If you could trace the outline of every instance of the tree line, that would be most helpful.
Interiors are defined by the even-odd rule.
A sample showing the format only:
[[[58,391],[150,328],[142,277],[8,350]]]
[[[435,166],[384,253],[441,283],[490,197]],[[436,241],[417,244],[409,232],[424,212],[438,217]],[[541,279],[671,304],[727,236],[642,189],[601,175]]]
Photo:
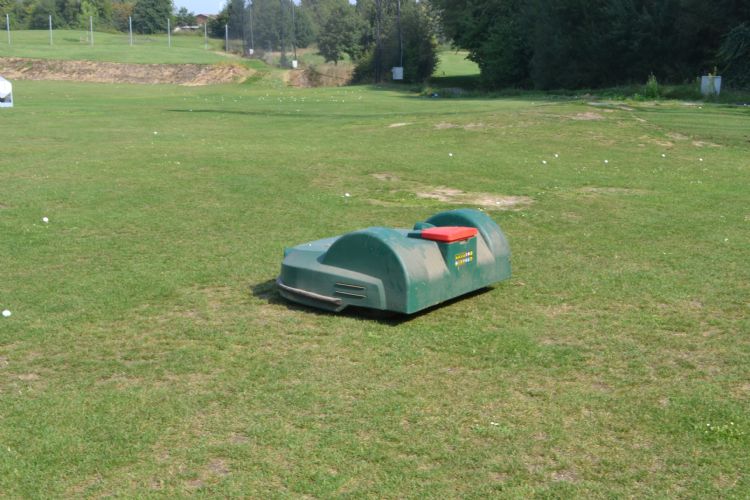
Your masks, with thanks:
[[[336,63],[347,58],[356,65],[355,79],[360,81],[387,80],[391,68],[402,66],[406,81],[420,82],[430,77],[437,63],[437,47],[443,42],[468,51],[468,57],[479,65],[482,83],[488,88],[509,87],[550,89],[555,88],[589,88],[643,82],[652,74],[660,81],[678,83],[690,81],[698,75],[719,70],[730,84],[750,86],[750,0],[358,0],[354,5],[345,0],[228,0],[221,12],[211,20],[208,27],[213,36],[224,38],[226,25],[231,38],[241,40],[245,48],[286,53],[314,44],[327,61]],[[98,29],[126,30],[131,16],[134,30],[141,33],[164,32],[167,17],[175,24],[192,24],[195,16],[183,8],[175,13],[172,0],[0,0],[0,15],[11,14],[15,29],[45,29],[51,14],[55,28],[84,28],[92,16]]]
[[[437,63],[438,29],[436,16],[429,2],[414,0],[360,0],[354,5],[345,0],[302,0],[296,3],[291,0],[253,0],[249,3],[239,0],[230,0],[208,27],[215,36],[224,36],[224,26],[228,25],[230,38],[241,38],[247,47],[257,51],[282,51],[282,56],[315,43],[327,62],[337,63],[348,58],[356,67],[354,78],[358,81],[381,81],[390,78],[391,67],[404,67],[404,81],[418,82],[430,77]]]
[[[165,32],[168,18],[173,26],[195,24],[195,15],[184,8],[175,11],[172,0],[0,0],[0,14],[3,18],[9,13],[12,29],[48,29],[50,16],[55,29],[84,29],[89,27],[89,18],[93,19],[96,29],[100,31],[128,31],[131,17],[134,30],[139,33],[148,34]]]
[[[591,88],[644,82],[652,75],[661,82],[682,83],[693,81],[698,75],[721,72],[728,83],[741,87],[750,86],[750,0],[358,0],[353,6],[346,0],[304,0],[294,9],[291,0],[254,0],[247,5],[241,0],[230,0],[224,12],[231,24],[241,17],[242,32],[247,33],[249,19],[254,20],[254,43],[258,47],[280,50],[293,43],[299,48],[315,41],[327,60],[335,62],[347,57],[356,62],[356,80],[383,80],[392,66],[403,66],[406,80],[420,81],[430,76],[436,65],[436,47],[442,42],[467,51],[470,59],[479,65],[482,83],[489,88],[513,87],[546,89],[565,88]],[[289,16],[295,12],[296,23],[292,29]]]
[[[484,84],[494,87],[517,86],[543,89],[597,87],[645,81],[651,73],[661,81],[680,83],[689,81],[716,68],[737,84],[748,84],[748,61],[750,57],[750,0],[431,0],[441,12],[442,28],[455,45],[469,51],[469,58],[478,63]]]

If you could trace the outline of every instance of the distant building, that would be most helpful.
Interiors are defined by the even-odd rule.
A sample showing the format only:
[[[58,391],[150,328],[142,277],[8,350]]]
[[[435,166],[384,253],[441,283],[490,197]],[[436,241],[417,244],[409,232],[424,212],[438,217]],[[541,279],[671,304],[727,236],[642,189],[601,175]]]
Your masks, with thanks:
[[[197,14],[195,17],[195,24],[200,26],[205,25],[208,21],[210,17],[210,16],[202,14]]]

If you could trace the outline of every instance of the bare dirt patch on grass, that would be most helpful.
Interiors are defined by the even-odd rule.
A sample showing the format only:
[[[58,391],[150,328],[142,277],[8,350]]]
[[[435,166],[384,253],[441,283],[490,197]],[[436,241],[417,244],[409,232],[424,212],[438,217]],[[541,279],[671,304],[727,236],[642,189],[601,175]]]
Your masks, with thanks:
[[[458,127],[458,125],[452,123],[446,122],[441,122],[436,124],[435,124],[434,128],[440,130],[449,129]]]
[[[383,172],[371,174],[377,180],[391,184],[403,191],[408,191],[414,194],[418,199],[433,200],[443,203],[450,204],[475,206],[488,210],[518,210],[532,204],[534,199],[526,196],[519,196],[482,192],[468,192],[460,189],[443,186],[430,186],[411,181],[404,181],[394,174]],[[391,206],[398,203],[385,200],[369,199],[370,204],[381,206]]]
[[[431,199],[451,204],[474,205],[487,209],[500,210],[516,210],[529,205],[534,202],[530,197],[524,196],[515,196],[499,195],[491,193],[477,193],[467,192],[457,189],[445,187],[436,187],[431,189],[418,191],[415,193],[418,198]]]
[[[387,173],[376,173],[371,176],[378,180],[383,181],[392,182],[396,182],[400,180],[401,179],[397,176],[393,174]]]
[[[347,85],[352,79],[354,66],[343,64],[336,65],[332,64],[320,64],[312,66],[308,66],[301,70],[290,70],[284,80],[290,85],[298,87],[325,87]]]
[[[438,130],[444,130],[448,129],[461,128],[468,131],[473,130],[479,130],[487,127],[482,123],[470,123],[462,125],[452,123],[448,122],[441,122],[434,125],[434,128]]]
[[[692,141],[692,145],[696,147],[708,147],[717,148],[721,147],[721,145],[707,141],[703,141],[695,140],[697,141]]]
[[[586,186],[577,190],[580,193],[591,195],[643,195],[648,193],[648,191],[640,189],[623,188],[613,187],[605,187]]]
[[[161,84],[176,84],[188,86],[194,86],[235,82],[251,76],[255,71],[236,64],[217,64],[213,65],[197,64],[137,64],[85,61],[52,60],[17,58],[0,58],[0,71],[6,78],[22,80],[66,80],[83,82],[106,83]]]
[[[570,117],[570,119],[580,121],[590,121],[603,120],[604,116],[598,113],[589,111],[590,112],[579,113]]]
[[[652,137],[648,135],[643,135],[639,137],[639,140],[653,144],[663,147],[669,148],[674,147],[674,142],[666,140]]]
[[[688,137],[682,134],[675,132],[671,132],[673,133],[668,133],[667,136],[671,139],[678,141],[683,141],[689,139]]]

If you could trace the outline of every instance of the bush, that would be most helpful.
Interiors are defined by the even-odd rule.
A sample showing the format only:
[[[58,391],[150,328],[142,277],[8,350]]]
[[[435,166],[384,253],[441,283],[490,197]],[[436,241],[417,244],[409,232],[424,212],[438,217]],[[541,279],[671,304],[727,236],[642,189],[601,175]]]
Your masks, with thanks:
[[[660,88],[656,76],[651,72],[643,89],[643,94],[646,98],[655,99],[660,97]]]

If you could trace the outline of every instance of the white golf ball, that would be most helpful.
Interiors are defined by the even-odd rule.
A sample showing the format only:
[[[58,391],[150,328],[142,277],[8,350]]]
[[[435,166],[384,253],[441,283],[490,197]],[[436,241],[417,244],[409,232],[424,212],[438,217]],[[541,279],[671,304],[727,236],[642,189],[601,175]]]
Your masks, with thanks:
[[[667,157],[666,156],[666,154],[662,153],[661,156],[663,158]]]
[[[542,164],[545,164],[546,166],[547,162],[546,160],[542,160]]]
[[[699,158],[699,161],[702,162],[704,161],[703,158]]]
[[[6,309],[2,311],[2,316],[8,318],[6,317],[10,317],[12,313],[11,312],[11,311]]]
[[[608,160],[605,159],[604,162],[606,164],[608,164]]]
[[[559,154],[557,153],[555,153],[554,156],[555,158],[559,158]]]
[[[344,197],[345,196],[346,197],[350,197],[351,196],[350,193],[345,193]]]
[[[453,153],[449,153],[449,157],[453,157]]]
[[[48,216],[47,218],[46,216],[42,218],[42,220],[44,223],[48,223],[49,221]]]

